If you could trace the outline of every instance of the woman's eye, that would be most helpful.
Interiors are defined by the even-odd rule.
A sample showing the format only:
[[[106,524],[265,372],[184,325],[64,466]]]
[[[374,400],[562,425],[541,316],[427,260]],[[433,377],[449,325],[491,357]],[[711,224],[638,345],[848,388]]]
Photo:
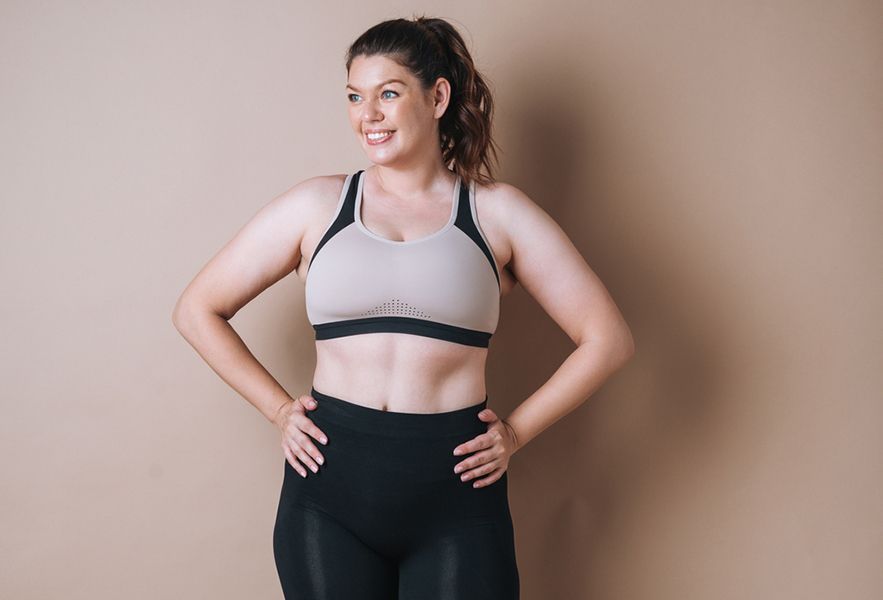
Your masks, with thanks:
[[[357,94],[351,93],[347,95],[348,100],[351,102],[357,101],[356,100],[361,97]],[[382,95],[389,93],[389,94],[393,94],[398,97],[398,93],[392,90],[384,90],[381,94],[382,97],[385,97]]]

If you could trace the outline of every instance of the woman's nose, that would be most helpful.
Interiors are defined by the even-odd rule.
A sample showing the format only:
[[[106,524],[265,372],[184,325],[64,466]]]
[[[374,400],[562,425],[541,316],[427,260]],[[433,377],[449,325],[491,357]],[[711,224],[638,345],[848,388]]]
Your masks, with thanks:
[[[370,103],[364,105],[362,113],[362,121],[376,121],[382,119],[383,116],[381,111],[377,107]]]

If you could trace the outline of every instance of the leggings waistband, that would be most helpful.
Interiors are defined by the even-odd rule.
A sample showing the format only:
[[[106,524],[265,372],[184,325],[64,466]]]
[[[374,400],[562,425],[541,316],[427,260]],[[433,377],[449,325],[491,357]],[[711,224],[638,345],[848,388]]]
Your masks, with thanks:
[[[413,413],[386,411],[357,404],[319,392],[312,386],[310,395],[317,401],[317,408],[306,412],[308,417],[316,416],[365,433],[395,437],[407,436],[434,437],[446,437],[476,430],[476,424],[484,424],[476,415],[487,406],[487,394],[480,403],[459,409],[435,413]]]

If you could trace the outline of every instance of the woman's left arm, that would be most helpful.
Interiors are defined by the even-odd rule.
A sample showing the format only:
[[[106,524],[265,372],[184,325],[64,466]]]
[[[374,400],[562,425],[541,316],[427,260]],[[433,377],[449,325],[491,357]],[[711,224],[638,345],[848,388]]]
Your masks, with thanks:
[[[602,282],[589,266],[566,234],[550,215],[514,186],[498,183],[494,220],[506,234],[511,250],[511,261],[507,267],[517,280],[574,342],[578,346],[545,383],[499,422],[489,409],[478,416],[492,424],[491,430],[508,430],[510,439],[504,442],[500,435],[483,435],[457,446],[456,455],[487,449],[459,463],[457,473],[471,468],[466,479],[473,479],[481,475],[490,475],[473,483],[477,486],[487,485],[502,476],[501,467],[508,462],[508,457],[554,423],[581,405],[615,372],[628,362],[635,352],[632,335],[621,313]]]
[[[539,206],[514,186],[502,184],[505,190],[503,221],[512,253],[509,269],[521,284],[577,346],[550,378],[505,418],[516,438],[516,450],[521,448],[537,435],[582,404],[615,372],[625,365],[635,353],[634,341],[628,326],[605,286],[589,266],[562,228]]]

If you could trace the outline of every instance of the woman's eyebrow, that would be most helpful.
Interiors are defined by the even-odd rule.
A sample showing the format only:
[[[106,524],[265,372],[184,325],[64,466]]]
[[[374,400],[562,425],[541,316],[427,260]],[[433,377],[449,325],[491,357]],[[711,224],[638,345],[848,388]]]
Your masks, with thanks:
[[[397,79],[389,79],[380,83],[375,87],[381,87],[389,83],[399,83],[405,86],[408,86],[404,81]],[[357,88],[349,84],[347,84],[345,89],[351,89],[355,91],[362,91]]]

